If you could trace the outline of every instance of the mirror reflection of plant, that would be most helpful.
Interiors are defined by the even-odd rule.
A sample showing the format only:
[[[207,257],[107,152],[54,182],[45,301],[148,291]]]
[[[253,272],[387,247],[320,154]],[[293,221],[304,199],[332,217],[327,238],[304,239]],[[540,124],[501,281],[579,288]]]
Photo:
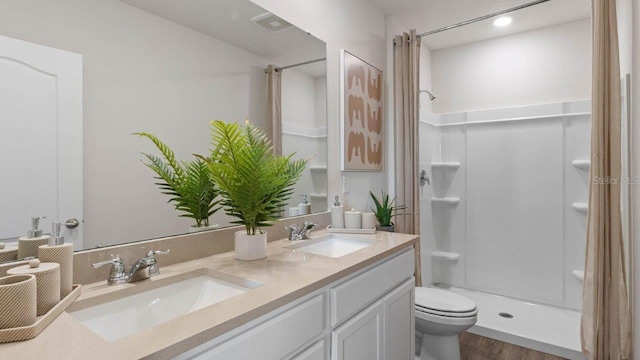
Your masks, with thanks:
[[[396,199],[389,201],[389,195],[385,194],[383,190],[381,190],[381,197],[379,200],[370,190],[370,195],[375,205],[375,209],[371,208],[375,215],[381,227],[389,227],[395,224],[391,221],[392,217],[402,215],[411,215],[407,213],[396,213],[397,211],[406,209],[406,205],[396,206],[393,205]]]
[[[247,235],[254,235],[262,233],[261,227],[272,226],[279,217],[284,207],[294,192],[294,185],[300,177],[308,160],[292,160],[293,155],[281,156],[274,154],[271,140],[260,130],[252,125],[248,125],[242,128],[237,124],[220,121],[212,121],[211,126],[214,148],[208,158],[199,157],[208,163],[212,177],[220,190],[220,194],[223,199],[221,203],[227,215],[238,218],[231,223],[245,225]]]
[[[142,132],[132,134],[150,139],[162,154],[162,158],[152,154],[142,153],[149,161],[143,163],[157,174],[155,178],[159,180],[156,184],[164,194],[171,196],[168,202],[174,203],[176,209],[184,213],[179,216],[195,219],[197,227],[209,226],[209,217],[221,208],[219,204],[220,200],[214,201],[219,193],[211,177],[207,163],[202,158],[197,158],[193,161],[177,161],[173,151],[165,144],[155,136],[149,133]]]

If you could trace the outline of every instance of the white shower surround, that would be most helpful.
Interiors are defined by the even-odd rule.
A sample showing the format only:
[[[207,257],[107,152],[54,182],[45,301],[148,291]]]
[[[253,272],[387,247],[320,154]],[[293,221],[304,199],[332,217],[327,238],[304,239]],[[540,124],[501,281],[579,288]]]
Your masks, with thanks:
[[[422,217],[423,276],[427,281],[487,292],[535,302],[574,309],[581,308],[582,283],[576,275],[584,267],[584,245],[586,233],[586,217],[584,212],[575,210],[573,204],[587,203],[588,171],[581,161],[577,167],[572,162],[589,160],[590,118],[590,100],[438,115],[421,114],[421,167],[429,173],[433,183],[422,188]],[[447,260],[447,256],[431,257],[435,251],[460,255],[458,260]],[[459,198],[460,202],[451,202],[446,207],[439,198]],[[460,162],[459,168],[437,164]]]
[[[288,215],[289,208],[298,206],[302,201],[302,195],[308,195],[312,213],[328,210],[327,199],[327,93],[326,77],[314,77],[295,68],[284,70],[282,77],[282,148],[283,154],[295,153],[294,159],[309,159],[309,163],[297,183],[286,210]]]

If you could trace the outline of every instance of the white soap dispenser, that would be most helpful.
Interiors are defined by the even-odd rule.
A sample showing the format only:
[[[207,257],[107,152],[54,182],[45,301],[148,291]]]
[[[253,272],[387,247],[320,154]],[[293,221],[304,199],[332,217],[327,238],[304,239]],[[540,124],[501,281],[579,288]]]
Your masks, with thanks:
[[[299,209],[299,215],[306,215],[311,213],[311,205],[308,201],[308,195],[304,194],[306,195],[301,195],[303,198],[302,204],[301,202],[298,207]]]
[[[43,234],[41,229],[39,229],[39,224],[40,220],[46,217],[32,217],[31,222],[32,228],[27,232],[27,236],[19,238],[18,245],[18,260],[23,259],[27,257],[36,257],[38,254],[38,247],[49,243],[50,236]]]
[[[344,207],[340,204],[338,194],[337,196],[336,194],[334,203],[332,207],[331,208],[331,223],[333,228],[337,228],[341,229],[344,228]]]

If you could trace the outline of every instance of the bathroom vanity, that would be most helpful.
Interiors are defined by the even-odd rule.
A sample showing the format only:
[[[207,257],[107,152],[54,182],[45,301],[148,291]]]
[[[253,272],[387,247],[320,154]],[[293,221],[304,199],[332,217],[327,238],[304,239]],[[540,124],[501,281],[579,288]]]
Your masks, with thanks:
[[[71,359],[135,359],[142,358],[165,359],[351,359],[356,358],[379,359],[413,359],[414,347],[414,247],[418,236],[381,232],[374,235],[327,235],[320,232],[311,240],[291,241],[284,239],[268,243],[268,259],[248,262],[235,260],[230,252],[160,267],[161,275],[139,282],[108,286],[105,281],[84,285],[81,297],[36,338],[28,341],[0,345],[0,354],[6,358]]]

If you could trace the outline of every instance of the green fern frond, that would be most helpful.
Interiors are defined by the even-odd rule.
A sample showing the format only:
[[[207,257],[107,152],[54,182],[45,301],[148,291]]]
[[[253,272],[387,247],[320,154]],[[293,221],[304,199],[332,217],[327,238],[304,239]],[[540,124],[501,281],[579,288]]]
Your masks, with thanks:
[[[175,158],[174,152],[158,138],[148,133],[134,133],[133,135],[150,139],[160,152],[164,158],[155,155],[142,153],[149,160],[144,164],[156,173],[159,181],[155,183],[163,194],[170,196],[168,202],[173,203],[176,210],[182,212],[180,216],[194,219],[197,226],[208,226],[210,216],[220,209],[220,200],[215,201],[219,192],[210,175],[206,160],[197,157],[195,161],[186,161],[178,162]]]
[[[306,160],[291,161],[291,156],[282,157],[274,155],[272,143],[266,134],[251,125],[241,128],[238,124],[212,120],[211,125],[213,147],[209,157],[197,156],[201,160],[206,161],[212,177],[218,188],[223,199],[220,203],[226,214],[239,219],[233,222],[244,224],[248,234],[261,233],[260,228],[273,225],[280,215],[283,206],[293,193],[293,188],[307,164]]]

